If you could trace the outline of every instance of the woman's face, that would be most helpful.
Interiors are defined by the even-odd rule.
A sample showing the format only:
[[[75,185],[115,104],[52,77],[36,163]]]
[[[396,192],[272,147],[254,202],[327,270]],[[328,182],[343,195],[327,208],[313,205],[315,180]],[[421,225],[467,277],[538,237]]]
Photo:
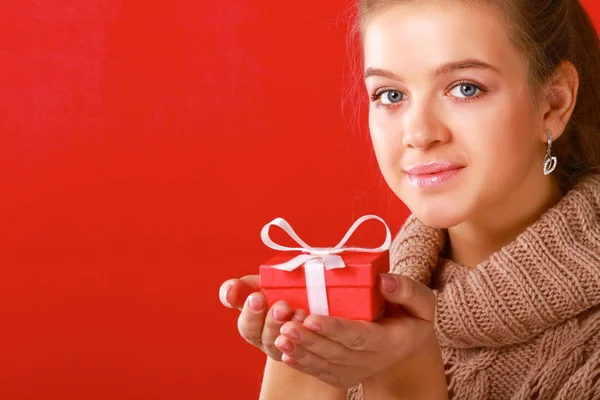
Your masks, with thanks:
[[[509,40],[507,28],[495,12],[485,7],[461,7],[458,2],[431,2],[427,4],[397,5],[374,16],[367,24],[364,31],[365,84],[371,99],[369,115],[370,132],[379,165],[386,182],[414,214],[427,225],[438,227],[451,227],[485,213],[496,212],[536,194],[532,192],[532,180],[545,179],[542,171],[545,149],[539,135],[544,135],[543,117],[533,105],[531,91],[528,85],[525,59]]]

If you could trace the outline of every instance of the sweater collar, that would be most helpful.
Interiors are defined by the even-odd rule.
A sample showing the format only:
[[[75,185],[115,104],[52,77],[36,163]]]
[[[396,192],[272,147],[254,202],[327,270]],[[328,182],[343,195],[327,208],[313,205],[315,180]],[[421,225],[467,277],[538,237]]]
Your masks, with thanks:
[[[583,179],[556,204],[510,243],[473,268],[467,267],[440,257],[446,238],[446,231],[426,226],[413,216],[409,217],[396,237],[390,250],[392,272],[406,275],[431,287],[438,298],[435,325],[440,345],[460,348],[481,347],[499,347],[531,340],[543,331],[574,317],[600,303],[600,176],[594,175]]]

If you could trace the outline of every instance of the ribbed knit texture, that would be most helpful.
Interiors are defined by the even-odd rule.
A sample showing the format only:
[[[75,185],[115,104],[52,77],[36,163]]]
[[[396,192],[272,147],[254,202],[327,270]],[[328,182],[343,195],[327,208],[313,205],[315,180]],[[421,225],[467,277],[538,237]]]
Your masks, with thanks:
[[[446,236],[445,231],[425,226],[412,215],[395,238],[391,250],[391,271],[408,276],[429,285],[437,296],[435,329],[442,351],[450,398],[475,400],[494,399],[503,400],[600,399],[600,176],[590,176],[583,179],[553,207],[509,244],[475,267],[469,268],[440,257]],[[357,400],[362,399],[361,387],[349,390],[348,399]]]

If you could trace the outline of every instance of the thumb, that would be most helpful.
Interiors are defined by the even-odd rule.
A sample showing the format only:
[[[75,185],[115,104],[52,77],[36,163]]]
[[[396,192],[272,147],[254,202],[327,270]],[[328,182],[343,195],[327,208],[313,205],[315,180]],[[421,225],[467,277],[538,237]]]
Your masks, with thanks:
[[[425,285],[406,276],[395,274],[380,274],[380,291],[388,302],[394,304],[401,306],[407,313],[414,317],[428,321],[433,322],[435,317],[436,297],[432,290]]]
[[[242,309],[247,297],[252,293],[260,291],[260,281],[258,275],[250,275],[237,279],[230,279],[222,284],[219,290],[219,297],[221,301],[226,307],[233,308]]]

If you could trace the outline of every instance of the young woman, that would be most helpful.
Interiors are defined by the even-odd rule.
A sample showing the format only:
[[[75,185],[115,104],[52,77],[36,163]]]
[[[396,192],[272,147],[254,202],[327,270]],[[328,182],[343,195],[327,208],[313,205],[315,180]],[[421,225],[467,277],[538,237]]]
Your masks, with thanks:
[[[376,322],[351,321],[321,316],[307,316],[281,302],[267,310],[255,275],[225,282],[220,293],[225,306],[242,309],[238,325],[241,335],[268,355],[261,398],[268,399],[442,399],[600,399],[600,174],[600,54],[597,35],[579,0],[403,0],[359,0],[357,28],[363,44],[364,82],[371,101],[368,123],[378,163],[386,182],[412,212],[391,246],[391,273],[381,276],[381,292],[403,312]]]

